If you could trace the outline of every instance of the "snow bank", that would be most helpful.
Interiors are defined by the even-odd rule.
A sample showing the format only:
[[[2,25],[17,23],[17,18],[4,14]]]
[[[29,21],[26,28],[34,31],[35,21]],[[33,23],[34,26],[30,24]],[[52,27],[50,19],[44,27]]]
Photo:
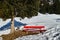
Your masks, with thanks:
[[[52,14],[39,14],[38,12],[38,16],[35,16],[31,18],[30,19],[26,17],[25,19],[19,20],[21,19],[16,17],[15,20],[17,20],[17,21],[25,23],[29,25],[44,25],[48,31],[46,31],[43,35],[41,34],[36,35],[32,35],[20,37],[14,40],[58,40],[58,38],[60,38],[60,36],[55,36],[57,37],[52,37],[56,35],[52,35],[56,33],[58,34],[59,32],[59,35],[60,35],[60,22],[56,22],[56,19],[60,18],[60,15]],[[0,23],[0,27],[4,25],[10,21],[12,19],[7,19],[7,20]],[[10,32],[10,28],[9,30],[1,31],[0,30],[0,35],[9,33]],[[59,40],[60,40],[60,39],[59,39]]]
[[[4,31],[0,31],[0,37],[2,35],[9,34],[10,33],[10,29]]]
[[[20,37],[15,39],[16,40],[60,40],[60,31],[56,31],[59,29],[57,27],[59,26],[55,27],[49,31],[46,32],[42,34],[40,33],[36,35],[32,35]],[[56,29],[55,30],[55,28],[56,28]]]
[[[44,14],[46,15],[40,14],[42,15],[38,14],[38,16],[33,17],[29,19],[24,19],[20,22],[27,23],[29,25],[44,25],[48,31],[47,31],[42,35],[41,33],[37,35],[32,35],[20,37],[14,40],[60,40],[59,38],[60,38],[59,34],[60,36],[60,25],[59,27],[60,23],[60,22],[56,22],[56,19],[60,18],[60,15],[52,14]],[[26,20],[27,20],[27,21],[26,22]],[[29,20],[29,21],[28,22],[28,20]]]

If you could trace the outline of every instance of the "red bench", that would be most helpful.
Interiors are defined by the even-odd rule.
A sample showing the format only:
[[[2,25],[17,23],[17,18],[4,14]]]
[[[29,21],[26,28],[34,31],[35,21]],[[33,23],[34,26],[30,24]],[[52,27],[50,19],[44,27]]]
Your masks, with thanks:
[[[45,26],[24,26],[24,30],[27,31],[37,31],[42,32],[46,31],[45,28]]]
[[[45,28],[45,26],[24,26],[24,28]]]

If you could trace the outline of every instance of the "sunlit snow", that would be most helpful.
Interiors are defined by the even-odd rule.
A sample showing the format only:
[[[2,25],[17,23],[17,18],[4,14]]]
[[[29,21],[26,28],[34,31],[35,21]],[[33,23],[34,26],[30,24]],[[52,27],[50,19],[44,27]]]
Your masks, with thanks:
[[[43,14],[38,13],[38,16],[34,16],[31,18],[30,19],[26,17],[24,19],[20,20],[22,18],[16,17],[15,16],[15,20],[19,21],[20,22],[25,23],[29,25],[44,25],[47,31],[45,32],[43,33],[45,34],[41,34],[41,33],[36,35],[32,35],[20,37],[15,39],[16,40],[60,40],[60,22],[59,18],[60,20],[60,15],[52,14],[47,14],[49,13]],[[0,27],[4,25],[10,21],[12,19],[7,19],[6,21],[2,21],[1,19],[0,26]],[[0,30],[0,34],[1,36],[4,32],[4,34],[8,34],[10,30],[9,28],[9,30],[1,31]],[[20,30],[22,28],[21,26]],[[58,20],[57,21],[57,19],[58,19]]]

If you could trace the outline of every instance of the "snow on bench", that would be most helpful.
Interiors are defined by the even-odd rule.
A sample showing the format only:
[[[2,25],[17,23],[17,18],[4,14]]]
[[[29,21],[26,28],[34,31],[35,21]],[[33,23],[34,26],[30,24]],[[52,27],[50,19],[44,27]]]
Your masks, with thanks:
[[[0,40],[2,40],[2,37],[0,37]]]
[[[45,26],[24,26],[24,30],[27,31],[38,31],[42,32],[46,31]]]

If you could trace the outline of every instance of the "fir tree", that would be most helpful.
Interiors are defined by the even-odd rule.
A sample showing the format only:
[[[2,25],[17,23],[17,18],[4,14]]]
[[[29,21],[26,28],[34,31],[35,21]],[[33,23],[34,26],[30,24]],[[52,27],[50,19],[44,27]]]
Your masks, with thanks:
[[[11,33],[13,33],[15,31],[14,26],[14,17],[17,17],[15,16],[23,18],[26,17],[31,18],[29,17],[36,16],[37,15],[39,10],[40,0],[2,0],[4,1],[1,0],[0,3],[0,17],[4,19],[4,20],[10,18],[11,18]]]

